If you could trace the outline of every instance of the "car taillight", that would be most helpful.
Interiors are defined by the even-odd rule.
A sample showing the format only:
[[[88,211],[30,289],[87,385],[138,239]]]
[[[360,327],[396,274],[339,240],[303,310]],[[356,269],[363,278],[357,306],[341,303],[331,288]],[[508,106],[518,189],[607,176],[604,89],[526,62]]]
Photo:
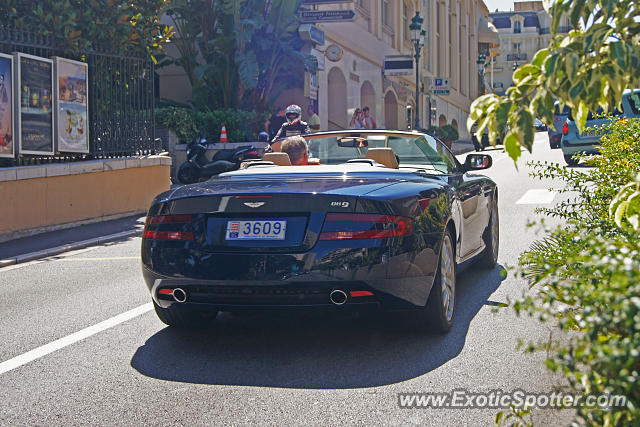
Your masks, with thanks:
[[[194,241],[194,233],[190,231],[184,231],[185,226],[192,223],[192,215],[186,214],[181,215],[167,215],[151,217],[148,217],[145,223],[145,228],[143,234],[143,238],[147,239],[158,240],[183,241]]]
[[[565,122],[563,126],[562,132],[563,136],[567,136],[568,134],[568,124]]]
[[[321,240],[343,240],[384,238],[406,236],[413,233],[413,223],[410,218],[399,216],[372,214],[343,214],[329,213],[326,217],[324,226],[319,238]]]

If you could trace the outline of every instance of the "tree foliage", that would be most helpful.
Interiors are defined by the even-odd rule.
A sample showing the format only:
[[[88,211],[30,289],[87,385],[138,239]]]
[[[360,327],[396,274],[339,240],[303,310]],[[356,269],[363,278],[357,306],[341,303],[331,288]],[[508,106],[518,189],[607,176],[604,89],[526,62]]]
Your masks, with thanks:
[[[163,58],[161,65],[176,64],[185,70],[193,89],[193,104],[200,109],[233,108],[264,109],[274,101],[281,91],[301,84],[305,69],[313,66],[308,55],[299,52],[303,44],[298,35],[299,19],[297,13],[301,0],[273,0],[269,2],[254,0],[173,0],[168,13],[174,21],[177,35],[174,42],[177,52]]]
[[[640,119],[612,120],[606,127],[600,155],[586,160],[593,168],[586,172],[547,163],[536,163],[534,175],[541,179],[553,179],[563,184],[557,190],[568,197],[551,209],[541,209],[546,214],[564,219],[565,223],[523,253],[520,260],[521,274],[535,287],[534,292],[513,304],[516,311],[537,317],[541,321],[553,320],[567,334],[547,342],[530,344],[527,349],[547,351],[547,367],[564,375],[573,391],[588,394],[624,395],[628,399],[624,406],[609,408],[580,406],[577,410],[578,416],[589,425],[633,425],[640,416],[640,389],[637,385],[640,375],[640,240],[637,224],[639,208],[640,182],[625,184],[640,172]]]
[[[55,1],[45,0],[4,0],[0,5],[0,16],[4,25],[11,25],[44,36],[49,36],[55,45],[73,53],[92,51],[107,51],[123,55],[150,55],[161,49],[161,45],[169,40],[172,35],[171,28],[160,23],[160,17],[170,0],[59,0]]]
[[[177,107],[163,107],[155,110],[157,124],[173,131],[182,143],[188,143],[198,133],[205,137],[209,143],[219,142],[222,124],[225,125],[229,142],[257,141],[259,132],[264,129],[264,123],[268,116],[267,112],[248,111],[236,109],[219,109],[212,111],[199,111],[191,108]]]
[[[474,123],[478,123],[478,133],[482,134],[485,128],[489,130],[489,137],[493,144],[509,125],[505,140],[505,149],[513,160],[518,161],[522,146],[531,151],[534,137],[533,124],[534,117],[539,117],[548,126],[553,125],[553,103],[557,99],[572,107],[579,131],[583,130],[589,111],[595,113],[600,106],[606,111],[611,111],[621,103],[623,89],[636,87],[640,81],[640,9],[637,0],[556,0],[549,9],[552,18],[551,31],[553,38],[549,46],[535,54],[531,63],[519,67],[513,74],[513,84],[502,97],[492,94],[485,95],[474,101],[467,125],[470,130]],[[568,16],[574,29],[564,36],[557,33],[562,16]]]

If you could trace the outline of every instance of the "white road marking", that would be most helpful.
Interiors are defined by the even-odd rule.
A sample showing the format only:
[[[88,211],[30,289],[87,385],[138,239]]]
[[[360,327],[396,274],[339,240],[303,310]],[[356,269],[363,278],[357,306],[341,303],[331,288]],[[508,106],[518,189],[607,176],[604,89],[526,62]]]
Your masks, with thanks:
[[[98,261],[121,260],[139,260],[142,258],[139,256],[124,256],[120,257],[107,257],[85,258],[74,258],[76,257],[58,259],[57,261],[65,262],[88,261]]]
[[[2,267],[0,271],[4,272],[11,270],[25,267],[52,261],[59,261],[64,258],[72,256],[91,251],[96,249],[106,247],[101,245],[71,251],[51,256],[46,258],[30,261],[23,263],[11,265],[6,267]]]
[[[529,189],[515,204],[548,204],[552,203],[555,196],[558,192],[545,189]]]
[[[0,375],[17,368],[84,339],[141,315],[153,309],[152,303],[148,303],[86,328],[42,346],[34,349],[1,363],[0,364]]]

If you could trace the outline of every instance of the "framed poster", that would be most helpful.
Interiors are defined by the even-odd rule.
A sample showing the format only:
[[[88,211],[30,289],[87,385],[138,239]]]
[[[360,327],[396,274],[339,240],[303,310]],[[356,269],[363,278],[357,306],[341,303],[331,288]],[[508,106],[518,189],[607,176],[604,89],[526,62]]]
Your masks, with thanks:
[[[53,60],[21,53],[15,53],[17,69],[16,75],[17,77],[16,104],[20,107],[16,108],[17,120],[17,131],[19,142],[19,152],[23,154],[54,155],[54,130],[55,124],[53,110]]]
[[[13,100],[14,94],[14,88],[13,83],[14,79],[13,56],[10,55],[0,54],[0,157],[7,157],[11,158],[15,157],[14,130],[14,104]]]
[[[56,135],[57,151],[66,152],[89,153],[88,125],[88,94],[87,90],[88,76],[88,67],[85,63],[59,57],[54,57],[55,69],[55,87]]]

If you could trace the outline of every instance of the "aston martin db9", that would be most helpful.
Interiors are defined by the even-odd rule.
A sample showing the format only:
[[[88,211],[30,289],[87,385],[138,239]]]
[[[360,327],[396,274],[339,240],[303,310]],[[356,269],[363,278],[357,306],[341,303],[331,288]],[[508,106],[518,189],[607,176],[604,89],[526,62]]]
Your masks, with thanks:
[[[260,160],[245,163],[239,170],[219,175],[206,182],[186,186],[157,195],[149,209],[142,241],[143,274],[159,319],[174,327],[193,327],[215,318],[219,311],[307,308],[336,310],[365,309],[401,311],[415,329],[447,332],[454,321],[456,302],[456,267],[465,262],[490,268],[496,265],[499,233],[498,190],[493,180],[472,172],[492,166],[490,155],[471,153],[461,165],[443,143],[427,134],[405,131],[371,130],[346,130],[303,135],[308,145],[308,166],[290,166],[290,157],[280,150],[281,140]]]

